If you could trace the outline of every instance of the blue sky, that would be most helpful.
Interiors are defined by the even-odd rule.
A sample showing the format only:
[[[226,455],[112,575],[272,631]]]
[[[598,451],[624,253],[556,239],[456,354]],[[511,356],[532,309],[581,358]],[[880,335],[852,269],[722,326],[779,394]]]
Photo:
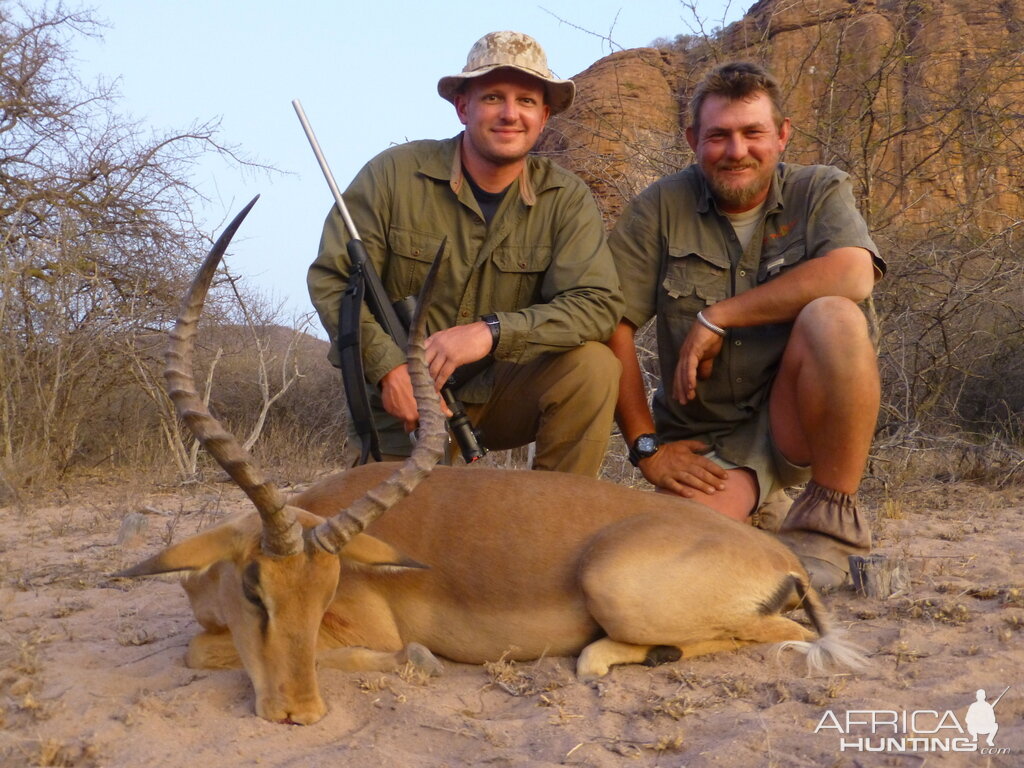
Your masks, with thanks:
[[[198,210],[204,226],[211,233],[256,194],[262,195],[232,247],[231,268],[284,307],[284,321],[310,310],[304,275],[316,252],[322,223],[332,199],[290,103],[300,99],[342,190],[365,161],[388,146],[411,139],[448,137],[461,130],[452,107],[435,93],[439,77],[460,72],[471,44],[489,31],[512,28],[534,36],[546,50],[552,70],[560,77],[572,77],[615,49],[645,46],[655,39],[694,31],[693,13],[680,0],[542,0],[541,4],[456,0],[445,2],[378,0],[305,0],[289,3],[260,0],[96,0],[95,16],[108,24],[100,41],[78,41],[76,54],[83,76],[119,79],[120,112],[162,133],[219,118],[220,140],[285,173],[270,176],[211,160],[196,170],[195,183],[210,200]],[[708,29],[733,21],[745,12],[747,3],[701,0],[699,13]]]

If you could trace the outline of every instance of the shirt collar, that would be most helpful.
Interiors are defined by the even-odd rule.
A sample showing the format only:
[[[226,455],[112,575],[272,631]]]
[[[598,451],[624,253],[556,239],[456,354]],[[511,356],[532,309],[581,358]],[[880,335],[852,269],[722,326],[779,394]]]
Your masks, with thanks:
[[[448,182],[454,194],[458,195],[466,181],[461,162],[461,145],[463,133],[450,140],[442,143],[442,151],[424,159],[419,167],[420,172],[436,180]],[[531,164],[528,157],[518,178],[518,194],[524,205],[531,206],[536,203],[536,193],[530,172]]]

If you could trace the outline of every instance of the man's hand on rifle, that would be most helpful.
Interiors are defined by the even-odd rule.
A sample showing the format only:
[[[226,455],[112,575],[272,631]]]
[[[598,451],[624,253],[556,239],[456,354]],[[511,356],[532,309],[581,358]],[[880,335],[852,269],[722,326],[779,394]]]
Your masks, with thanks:
[[[493,336],[486,323],[479,321],[469,324],[456,326],[433,333],[425,340],[426,361],[436,386],[439,391],[458,367],[481,360],[491,352]]]

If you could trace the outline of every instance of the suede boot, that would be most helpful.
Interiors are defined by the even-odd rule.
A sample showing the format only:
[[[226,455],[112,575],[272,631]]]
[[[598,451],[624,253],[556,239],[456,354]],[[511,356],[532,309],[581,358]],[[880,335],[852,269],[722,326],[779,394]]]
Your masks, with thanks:
[[[778,537],[797,554],[811,578],[812,586],[818,589],[832,589],[843,585],[849,581],[849,555],[865,555],[870,552],[871,537],[867,519],[856,507],[856,496],[818,486],[812,479],[801,495],[795,501],[779,531]]]
[[[759,508],[752,513],[750,521],[753,526],[770,533],[778,533],[793,504],[793,500],[788,495],[784,489],[780,488],[769,493]]]

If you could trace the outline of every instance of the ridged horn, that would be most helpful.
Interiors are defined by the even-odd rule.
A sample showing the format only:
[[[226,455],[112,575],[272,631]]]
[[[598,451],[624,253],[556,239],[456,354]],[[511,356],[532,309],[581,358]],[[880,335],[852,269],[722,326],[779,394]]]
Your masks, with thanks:
[[[169,335],[170,340],[165,357],[165,378],[170,396],[175,404],[177,412],[195,437],[246,494],[259,512],[263,523],[262,548],[267,554],[281,556],[302,552],[302,527],[285,505],[283,494],[271,483],[264,480],[249,454],[234,436],[213,417],[198,394],[193,376],[192,360],[199,318],[213,277],[232,238],[246,216],[258,199],[257,195],[239,213],[218,238],[194,278],[183,301],[176,324]]]
[[[432,470],[443,454],[447,436],[444,417],[440,409],[439,398],[425,361],[424,341],[427,309],[430,302],[436,277],[447,239],[442,243],[422,287],[412,325],[407,353],[410,377],[419,413],[418,439],[409,458],[387,479],[367,492],[347,509],[333,516],[307,532],[312,546],[333,554],[338,552],[352,537],[361,532],[378,517],[408,495]]]

